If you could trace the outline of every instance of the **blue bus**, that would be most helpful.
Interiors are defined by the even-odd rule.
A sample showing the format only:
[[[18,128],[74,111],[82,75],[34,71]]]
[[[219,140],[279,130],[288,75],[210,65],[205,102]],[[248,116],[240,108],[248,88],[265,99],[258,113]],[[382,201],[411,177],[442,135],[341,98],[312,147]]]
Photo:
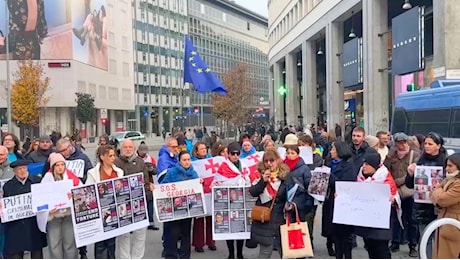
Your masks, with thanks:
[[[451,150],[460,151],[460,85],[452,86],[428,89],[405,93],[401,93],[397,98],[394,108],[391,131],[393,134],[397,132],[404,132],[409,135],[420,134],[424,135],[432,131],[440,133],[445,139],[445,147]]]

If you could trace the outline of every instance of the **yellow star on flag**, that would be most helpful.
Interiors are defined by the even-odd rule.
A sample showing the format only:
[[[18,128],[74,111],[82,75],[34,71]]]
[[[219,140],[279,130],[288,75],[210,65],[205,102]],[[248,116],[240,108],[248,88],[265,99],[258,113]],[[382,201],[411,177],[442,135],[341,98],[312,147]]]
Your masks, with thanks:
[[[211,70],[210,68],[206,68],[205,72],[209,73]]]
[[[194,57],[190,57],[189,59],[189,63],[190,62],[194,60]]]
[[[202,68],[198,68],[197,71],[198,73],[202,73],[203,71],[203,69]]]
[[[191,54],[192,55],[196,55],[198,53],[196,51],[192,51]]]
[[[191,63],[192,68],[193,67],[196,67],[196,63]]]

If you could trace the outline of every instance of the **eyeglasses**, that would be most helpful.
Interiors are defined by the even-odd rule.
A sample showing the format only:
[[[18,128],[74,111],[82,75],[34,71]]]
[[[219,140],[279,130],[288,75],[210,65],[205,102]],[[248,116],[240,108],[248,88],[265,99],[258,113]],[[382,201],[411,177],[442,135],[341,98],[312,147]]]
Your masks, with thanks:
[[[270,163],[268,162],[272,163],[276,160],[274,159],[267,159],[263,161],[266,163]]]
[[[234,151],[229,153],[231,154],[229,155],[235,155],[233,156],[238,155],[239,157],[240,153],[239,151]]]

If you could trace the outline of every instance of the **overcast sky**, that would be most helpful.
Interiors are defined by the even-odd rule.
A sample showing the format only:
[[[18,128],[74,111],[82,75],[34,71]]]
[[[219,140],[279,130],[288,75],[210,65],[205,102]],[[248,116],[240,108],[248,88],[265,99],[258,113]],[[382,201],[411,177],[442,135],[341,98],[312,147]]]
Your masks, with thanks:
[[[268,17],[268,13],[267,4],[268,0],[235,0],[236,3],[242,6],[259,14],[263,16]]]

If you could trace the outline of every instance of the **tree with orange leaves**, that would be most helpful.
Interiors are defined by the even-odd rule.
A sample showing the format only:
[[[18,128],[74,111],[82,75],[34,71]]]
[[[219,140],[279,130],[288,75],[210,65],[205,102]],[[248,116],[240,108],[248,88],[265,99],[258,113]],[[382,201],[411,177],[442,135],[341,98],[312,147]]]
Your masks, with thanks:
[[[212,113],[217,118],[231,123],[236,126],[240,126],[247,122],[248,118],[251,113],[250,103],[252,86],[250,84],[247,76],[248,68],[246,64],[239,64],[225,75],[222,82],[227,89],[227,95],[225,96],[214,94],[212,99],[213,103]]]
[[[14,80],[11,89],[11,96],[12,118],[18,124],[30,126],[39,126],[39,117],[49,100],[49,97],[46,97],[46,92],[49,87],[49,77],[45,77],[44,66],[38,62],[35,62],[31,60],[24,60],[22,61],[18,61],[18,70],[13,74]]]

